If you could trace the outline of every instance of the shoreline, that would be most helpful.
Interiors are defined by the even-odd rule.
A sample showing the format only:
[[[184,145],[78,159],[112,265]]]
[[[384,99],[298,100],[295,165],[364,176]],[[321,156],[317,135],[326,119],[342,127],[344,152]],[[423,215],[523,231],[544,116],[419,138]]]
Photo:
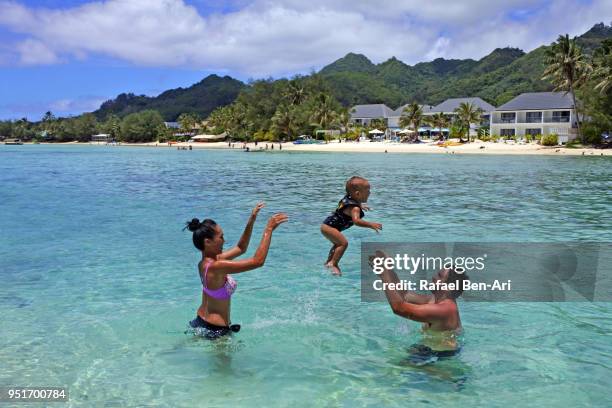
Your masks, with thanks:
[[[375,142],[347,142],[339,143],[334,141],[327,144],[306,144],[296,145],[291,142],[282,142],[282,150],[278,149],[280,143],[274,143],[274,149],[266,150],[273,152],[317,152],[340,153],[374,153],[439,154],[475,154],[498,155],[543,155],[566,156],[612,156],[612,149],[578,148],[568,148],[560,146],[546,147],[536,144],[512,144],[477,141],[456,146],[441,147],[430,143],[411,144],[405,143]],[[174,148],[191,146],[195,149],[203,149],[216,150],[220,149],[231,150],[242,150],[243,142],[234,142],[234,148],[230,148],[227,142],[191,143],[184,142],[172,144],[150,142],[148,143],[121,143],[118,147],[143,147]],[[251,152],[261,150],[265,151],[266,142],[259,142],[257,147],[253,141],[245,145],[250,148]],[[64,143],[40,143],[47,145],[93,145],[89,143],[72,142]],[[273,143],[268,142],[268,147]]]

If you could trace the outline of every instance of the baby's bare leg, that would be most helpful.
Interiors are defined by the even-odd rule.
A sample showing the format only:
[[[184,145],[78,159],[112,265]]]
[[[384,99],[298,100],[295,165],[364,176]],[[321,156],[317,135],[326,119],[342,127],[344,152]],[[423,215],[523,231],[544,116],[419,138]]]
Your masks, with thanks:
[[[327,265],[331,260],[336,249],[336,244],[333,244],[333,245],[330,250],[328,254],[328,257],[324,264],[325,265]]]
[[[334,244],[334,245],[330,251],[330,256],[325,264],[333,271],[331,272],[337,275],[341,275],[341,271],[338,265],[341,258],[348,247],[348,241],[340,231],[325,224],[321,225],[321,231],[324,236]]]

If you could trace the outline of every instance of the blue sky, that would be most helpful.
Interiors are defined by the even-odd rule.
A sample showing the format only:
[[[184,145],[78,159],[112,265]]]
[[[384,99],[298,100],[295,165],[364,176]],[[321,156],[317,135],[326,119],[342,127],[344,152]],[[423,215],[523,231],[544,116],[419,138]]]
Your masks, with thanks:
[[[485,0],[423,2],[419,0],[390,1],[340,0],[229,0],[108,0],[104,1],[50,0],[26,1],[0,0],[0,119],[28,118],[37,121],[47,109],[59,116],[66,116],[94,110],[104,101],[122,92],[156,95],[167,89],[189,86],[211,73],[230,75],[239,79],[288,76],[317,69],[350,52],[364,53],[376,64],[394,56],[409,64],[430,60],[438,57],[479,59],[498,47],[513,46],[528,51],[538,46],[552,42],[560,33],[581,34],[596,23],[612,21],[612,2],[600,0],[577,1]]]

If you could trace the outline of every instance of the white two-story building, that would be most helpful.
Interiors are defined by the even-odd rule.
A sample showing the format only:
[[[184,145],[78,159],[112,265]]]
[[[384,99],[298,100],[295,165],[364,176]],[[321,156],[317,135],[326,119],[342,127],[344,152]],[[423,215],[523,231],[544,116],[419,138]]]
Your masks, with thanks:
[[[367,104],[365,105],[357,105],[351,108],[350,112],[351,116],[351,122],[358,125],[368,126],[372,120],[376,119],[378,120],[382,120],[385,126],[390,126],[388,122],[390,117],[394,117],[394,111],[385,104]]]
[[[490,135],[522,137],[526,135],[546,135],[556,133],[559,138],[559,143],[565,143],[577,137],[577,122],[576,115],[571,94],[562,92],[541,92],[537,93],[523,93],[491,112]]]
[[[353,123],[366,126],[370,123],[372,119],[381,119],[387,127],[394,130],[400,130],[399,122],[404,110],[408,105],[403,105],[394,110],[383,104],[370,104],[368,105],[356,105],[351,110],[351,119]],[[469,98],[450,98],[435,106],[429,105],[420,105],[423,112],[423,116],[429,116],[438,113],[443,113],[452,119],[456,115],[455,110],[459,107],[461,103],[470,103],[483,110],[481,127],[489,127],[489,114],[496,108],[478,97],[471,97]]]

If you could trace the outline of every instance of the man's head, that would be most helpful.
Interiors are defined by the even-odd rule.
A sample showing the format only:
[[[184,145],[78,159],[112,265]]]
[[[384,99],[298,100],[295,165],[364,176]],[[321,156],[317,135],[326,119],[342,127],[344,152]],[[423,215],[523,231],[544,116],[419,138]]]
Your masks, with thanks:
[[[346,183],[346,191],[349,196],[356,201],[363,203],[367,202],[370,194],[370,185],[368,181],[364,178],[357,176],[352,176]]]
[[[470,280],[466,273],[457,273],[454,269],[450,268],[442,269],[431,278],[433,283],[439,282],[449,284],[453,284],[457,289],[450,291],[439,291],[439,293],[447,292],[448,298],[455,299],[461,296],[463,291],[463,281]]]

